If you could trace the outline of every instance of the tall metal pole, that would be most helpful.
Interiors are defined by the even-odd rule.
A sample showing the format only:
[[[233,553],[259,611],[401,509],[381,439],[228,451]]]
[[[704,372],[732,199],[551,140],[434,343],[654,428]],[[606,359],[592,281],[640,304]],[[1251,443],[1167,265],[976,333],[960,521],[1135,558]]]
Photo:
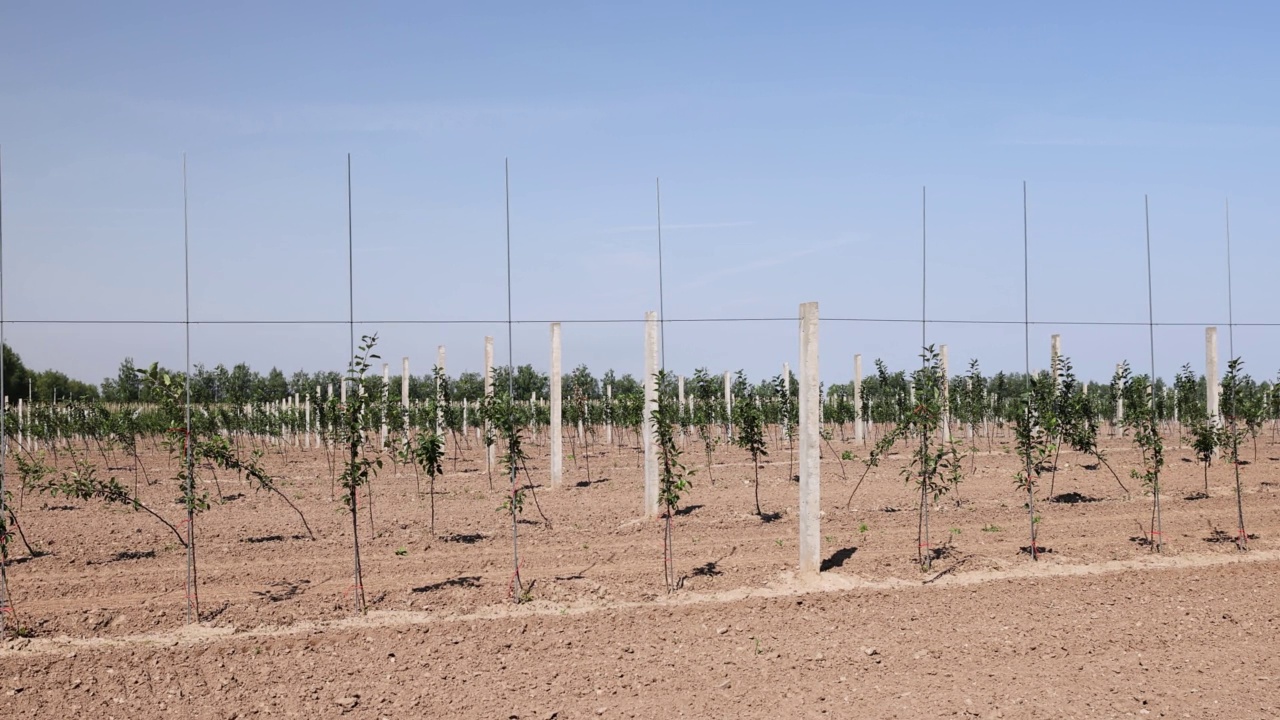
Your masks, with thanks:
[[[348,273],[349,295],[349,356],[354,359],[356,347],[354,337],[354,276],[353,243],[352,194],[352,158],[349,152],[347,158],[347,200],[348,222]]]
[[[15,630],[20,628],[10,593],[6,568],[8,557],[8,544],[5,538],[0,536],[0,580],[0,632],[10,622]],[[0,160],[0,405],[5,395],[5,348],[3,262],[3,179],[2,160]],[[8,441],[5,432],[5,408],[0,406],[0,534],[7,537],[9,518],[9,511],[5,494],[5,470]]]
[[[921,322],[922,352],[927,343],[927,187],[922,187],[922,282],[921,289],[922,303]],[[922,366],[926,363],[922,359]]]
[[[514,389],[513,320],[512,305],[511,236],[510,194],[509,189],[509,157],[504,162],[504,189],[506,224],[507,313],[508,345],[508,415],[504,420],[508,434],[513,435],[515,431],[513,415],[515,398]],[[516,457],[508,457],[511,492],[511,508],[513,567],[512,588],[514,601],[520,603],[523,593],[523,588],[520,573],[518,534],[518,520],[514,504],[517,482],[517,462]],[[510,444],[513,438],[508,436],[509,452],[510,456]]]
[[[1022,190],[1023,212],[1024,268],[1024,355],[1025,367],[1028,383],[1032,382],[1030,361],[1029,314],[1029,217],[1027,183],[1024,179]],[[1036,519],[1033,471],[1030,449],[1029,447],[1025,458],[1028,499],[1030,554],[1033,560],[1038,560],[1037,529]],[[1026,412],[1029,424],[1031,409],[1031,395],[1028,391]],[[1029,432],[1035,432],[1035,428],[1029,428]]]
[[[1246,531],[1243,511],[1242,488],[1238,455],[1238,444],[1236,406],[1238,387],[1232,387],[1230,417],[1230,429],[1232,445],[1232,457],[1236,489],[1238,532],[1236,543],[1238,549],[1243,551],[1248,549],[1248,536]],[[1229,321],[1228,323],[1229,365],[1235,361],[1234,344],[1233,295],[1232,274],[1231,238],[1229,200],[1224,200],[1227,267]],[[1217,378],[1207,378],[1206,382],[1217,382]]]
[[[922,378],[927,378],[928,358],[925,350],[927,344],[927,187],[922,187],[921,224],[922,235],[921,338]],[[918,558],[924,567],[931,567],[932,551],[930,544],[928,498],[926,470],[922,460],[919,480],[920,486],[920,528],[922,535],[918,544]],[[921,459],[928,456],[928,446],[929,432],[921,432]]]
[[[1151,368],[1150,393],[1149,399],[1152,429],[1158,436],[1159,430],[1155,399],[1156,365],[1154,347],[1154,310],[1151,259],[1151,244],[1149,210],[1149,197],[1144,194],[1144,216],[1146,243],[1148,291],[1148,316],[1149,344]],[[1152,548],[1159,553],[1163,548],[1159,476],[1161,456],[1157,456],[1153,461],[1154,472],[1152,486],[1154,526],[1152,530],[1153,540]]]
[[[352,181],[352,155],[348,152],[347,159],[348,262],[349,340],[349,357],[354,364],[356,348],[354,337],[354,275]],[[362,584],[362,572],[358,533],[358,521],[356,509],[356,488],[352,486],[349,490],[349,500],[352,519],[353,539],[354,578],[353,593],[358,613],[364,614],[366,609],[364,592]],[[352,369],[355,365],[349,365],[348,377],[343,382],[344,389],[349,380],[354,380]],[[352,392],[363,392],[363,384],[358,388],[351,388]],[[362,428],[355,428],[356,432],[361,432]]]
[[[659,338],[661,369],[665,371],[665,320],[663,264],[662,215],[660,178],[655,178],[657,223],[658,261],[659,301]]]
[[[192,443],[191,401],[190,378],[191,371],[190,348],[190,298],[188,190],[186,154],[184,152],[182,162],[183,201],[184,279],[184,295],[185,315],[184,320],[185,344],[184,415],[185,430],[184,459],[186,470],[186,485],[185,489],[187,545],[187,606],[186,619],[188,623],[200,621],[199,610],[194,521],[195,521],[194,450]]]

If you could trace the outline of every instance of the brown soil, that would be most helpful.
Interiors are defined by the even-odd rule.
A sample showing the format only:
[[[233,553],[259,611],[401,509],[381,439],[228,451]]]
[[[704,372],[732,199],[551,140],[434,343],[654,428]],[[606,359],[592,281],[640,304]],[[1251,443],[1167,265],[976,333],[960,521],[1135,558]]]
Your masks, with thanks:
[[[512,546],[502,476],[490,491],[480,448],[473,445],[437,486],[435,537],[411,470],[386,467],[373,485],[373,537],[363,496],[360,524],[369,615],[353,618],[349,520],[331,493],[325,453],[291,448],[268,458],[319,537],[310,542],[295,514],[279,499],[221,476],[222,502],[197,518],[202,624],[184,626],[184,552],[170,531],[140,511],[27,494],[18,513],[29,540],[49,554],[12,561],[8,571],[19,619],[35,636],[0,643],[0,705],[9,717],[158,717],[652,717],[1280,717],[1280,660],[1274,652],[1280,615],[1270,589],[1280,565],[1280,447],[1263,440],[1257,462],[1241,467],[1251,550],[1237,551],[1232,467],[1213,466],[1209,499],[1184,499],[1202,488],[1202,470],[1187,450],[1170,449],[1163,494],[1164,553],[1146,547],[1151,501],[1127,475],[1138,457],[1127,443],[1109,443],[1109,458],[1134,495],[1126,499],[1106,468],[1088,469],[1089,459],[1064,451],[1054,491],[1085,502],[1039,504],[1041,560],[1024,555],[1030,518],[1012,482],[1018,458],[985,443],[956,503],[945,497],[932,513],[933,544],[943,554],[926,573],[916,564],[916,498],[899,474],[906,457],[893,456],[872,472],[847,511],[843,505],[863,465],[845,460],[847,479],[824,447],[824,573],[817,579],[796,578],[796,488],[783,447],[760,470],[765,521],[753,514],[750,461],[739,449],[719,449],[711,483],[700,448],[691,442],[684,459],[698,474],[675,525],[675,559],[684,587],[669,596],[663,587],[660,523],[640,521],[642,475],[634,446],[592,453],[590,483],[580,459],[566,459],[566,489],[537,488],[545,523],[530,498],[520,525],[521,574],[533,600],[520,606],[511,602]],[[141,487],[144,500],[177,524],[174,481]],[[530,470],[541,484],[546,474],[545,448],[535,445]],[[162,454],[144,456],[151,477],[165,474]],[[112,473],[131,486],[134,472],[117,467]]]

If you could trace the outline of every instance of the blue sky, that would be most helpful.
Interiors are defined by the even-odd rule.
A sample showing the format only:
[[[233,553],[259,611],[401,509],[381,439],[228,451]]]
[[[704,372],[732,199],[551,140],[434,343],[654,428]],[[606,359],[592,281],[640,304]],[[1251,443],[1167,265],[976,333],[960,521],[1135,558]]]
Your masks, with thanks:
[[[510,157],[515,317],[529,320],[639,318],[658,305],[654,182],[662,177],[667,318],[794,317],[799,302],[819,300],[824,318],[914,318],[920,315],[921,188],[928,186],[929,315],[937,319],[1022,319],[1022,181],[1030,184],[1031,318],[1043,321],[1146,321],[1143,195],[1150,195],[1156,321],[1227,323],[1224,202],[1230,198],[1237,323],[1280,321],[1276,308],[1280,79],[1271,30],[1280,18],[1271,4],[1134,3],[826,4],[382,3],[370,8],[334,3],[9,3],[0,4],[0,136],[4,165],[5,314],[10,319],[182,319],[182,153],[189,163],[192,319],[346,319],[346,153],[353,154],[356,315],[363,319],[496,320],[506,317],[502,162]],[[6,336],[29,364],[98,382],[125,356],[182,365],[181,327],[11,325]],[[192,329],[193,361],[313,370],[346,365],[345,326],[199,326]],[[795,322],[668,324],[666,359],[680,373],[701,365],[771,376],[798,354]],[[369,325],[394,367],[407,354],[416,373],[428,371],[439,343],[449,347],[449,372],[479,368],[486,333],[507,357],[504,325]],[[855,351],[898,367],[917,361],[919,325],[827,321],[822,326],[822,375],[829,383],[848,379]],[[1080,374],[1105,379],[1119,359],[1147,369],[1146,327],[1033,326],[1033,364],[1045,365],[1050,333],[1060,332]],[[640,325],[574,324],[564,327],[565,365],[636,372],[642,368]],[[1023,367],[1022,327],[932,324],[928,341],[948,344],[956,370],[976,356],[988,372]],[[1157,370],[1168,377],[1183,363],[1203,364],[1203,327],[1157,328]],[[1235,349],[1255,375],[1273,377],[1280,364],[1280,328],[1236,328]],[[515,362],[547,367],[547,327],[538,323],[514,329]]]

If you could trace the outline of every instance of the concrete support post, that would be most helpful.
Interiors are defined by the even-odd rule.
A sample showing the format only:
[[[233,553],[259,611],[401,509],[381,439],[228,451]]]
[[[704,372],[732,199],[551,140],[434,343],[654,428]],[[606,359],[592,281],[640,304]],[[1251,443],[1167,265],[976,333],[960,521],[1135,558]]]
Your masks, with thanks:
[[[1206,392],[1206,412],[1215,427],[1222,427],[1222,419],[1219,400],[1221,387],[1218,357],[1217,327],[1206,327],[1206,364],[1205,368]]]
[[[606,435],[606,445],[611,445],[613,442],[613,427],[612,420],[611,418],[606,421],[605,431]],[[606,385],[605,388],[606,403],[608,407],[612,408],[612,385]]]
[[[550,330],[551,353],[549,378],[550,386],[549,430],[551,454],[550,484],[552,489],[557,489],[562,485],[563,477],[562,388],[561,327],[560,323],[551,323]]]
[[[649,310],[645,315],[644,396],[642,422],[642,445],[644,456],[644,516],[648,519],[657,519],[659,510],[659,478],[657,454],[654,432],[653,416],[657,409],[658,401],[658,391],[656,375],[658,371],[658,334],[657,313]]]
[[[312,431],[311,404],[311,399],[309,395],[305,398],[305,433],[304,431],[305,441],[304,445],[306,449],[311,449]]]
[[[820,507],[820,472],[819,371],[819,327],[818,302],[800,304],[800,314],[799,436],[799,466],[800,476],[799,499],[799,574],[818,574],[821,562]]]
[[[854,354],[854,389],[853,394],[854,416],[854,439],[858,442],[865,442],[865,419],[862,415],[862,354]]]
[[[409,357],[402,357],[402,364],[401,391],[401,406],[406,409],[409,407],[410,397],[410,361]]]
[[[1051,335],[1051,346],[1050,369],[1054,387],[1059,387],[1061,383],[1061,337],[1058,333]]]

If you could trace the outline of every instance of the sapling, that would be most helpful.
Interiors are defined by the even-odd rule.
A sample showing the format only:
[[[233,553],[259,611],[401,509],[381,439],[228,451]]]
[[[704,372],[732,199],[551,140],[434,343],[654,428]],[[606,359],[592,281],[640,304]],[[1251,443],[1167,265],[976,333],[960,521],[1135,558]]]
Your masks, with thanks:
[[[482,430],[482,437],[485,450],[486,460],[490,457],[491,449],[496,443],[498,438],[497,417],[496,411],[498,407],[494,395],[490,394],[482,397],[476,405],[477,422],[481,424]],[[493,490],[493,467],[491,463],[486,462],[486,466],[489,489]]]
[[[734,443],[749,453],[752,461],[755,505],[755,514],[763,517],[759,497],[759,463],[762,458],[768,456],[764,432],[763,414],[756,397],[752,395],[741,400],[734,408],[736,417],[735,422],[738,432]]]
[[[1142,467],[1131,471],[1131,476],[1140,481],[1152,497],[1151,527],[1148,536],[1148,543],[1152,550],[1158,552],[1163,549],[1160,498],[1160,472],[1164,464],[1164,447],[1157,416],[1152,401],[1152,387],[1147,376],[1133,376],[1127,363],[1123,361],[1115,376],[1125,405],[1124,427],[1133,432],[1133,440],[1140,450]]]
[[[906,433],[907,426],[899,422],[895,427],[881,436],[873,446],[866,458],[860,460],[864,465],[864,470],[846,502],[845,509],[849,508],[853,498],[871,470],[879,465],[881,458],[892,449],[893,445]]]
[[[1199,423],[1203,423],[1206,419],[1203,388],[1199,384],[1197,377],[1189,364],[1184,364],[1175,377],[1173,390],[1175,411],[1179,422],[1183,428],[1189,427],[1193,428]]]
[[[437,477],[443,475],[443,462],[445,454],[444,441],[443,437],[432,432],[421,432],[411,446],[411,454],[415,467],[427,473],[429,480],[430,508],[430,527],[432,535],[435,536],[435,482]]]
[[[674,592],[678,587],[674,566],[672,539],[672,522],[683,493],[691,488],[689,477],[695,472],[686,469],[680,460],[681,453],[675,440],[679,419],[679,410],[669,393],[659,393],[657,406],[652,414],[653,438],[658,455],[659,469],[659,503],[664,509],[664,573],[668,592]],[[667,371],[659,371],[655,376],[658,388],[666,387]]]
[[[843,453],[837,452],[833,444],[834,432],[829,428],[824,427],[820,431],[820,437],[826,445],[839,464],[841,479],[847,482],[848,479],[844,462],[847,459],[852,460],[852,453],[846,451]]]
[[[363,615],[367,611],[363,586],[358,527],[358,491],[382,468],[382,458],[368,452],[365,431],[370,408],[367,394],[354,392],[348,396],[346,405],[342,410],[342,443],[346,450],[346,461],[340,480],[343,493],[341,500],[349,513],[352,530],[354,577],[355,583],[352,590],[357,612]],[[362,336],[361,343],[348,365],[347,380],[354,385],[360,381],[378,355],[372,353],[378,339],[376,334],[371,336]]]
[[[693,398],[693,420],[704,448],[708,478],[711,484],[715,484],[712,469],[713,454],[721,438],[714,433],[713,428],[716,423],[718,403],[715,382],[704,368],[697,368],[692,380]]]
[[[591,421],[588,398],[581,388],[576,388],[572,400],[575,410],[576,420],[583,429],[583,453],[586,470],[586,478],[589,484],[591,480],[590,461],[590,444],[589,437],[594,431],[594,425]]]
[[[1109,471],[1127,498],[1129,491],[1110,464],[1097,442],[1098,434],[1097,416],[1091,403],[1074,376],[1070,359],[1061,355],[1059,362],[1058,414],[1060,415],[1061,439],[1076,451],[1092,456]],[[1056,478],[1057,460],[1055,456],[1052,478]],[[1051,478],[1050,498],[1054,498],[1054,486]]]
[[[986,434],[985,430],[988,411],[988,397],[986,387],[986,381],[980,370],[979,362],[976,358],[970,360],[969,369],[964,388],[961,394],[962,418],[969,426],[970,435],[974,438],[976,448],[976,438]],[[988,451],[992,451],[991,440],[988,435]],[[974,459],[976,471],[976,451]]]
[[[943,379],[940,355],[933,345],[924,347],[921,355],[922,367],[913,374],[914,404],[899,423],[899,427],[906,436],[917,438],[919,442],[902,474],[908,483],[915,483],[919,490],[917,548],[917,558],[922,570],[930,570],[935,554],[930,543],[929,504],[938,502],[945,494],[956,489],[962,480],[962,457],[954,442],[940,443],[935,447],[930,441],[940,430],[943,414]]]
[[[1239,550],[1247,550],[1248,536],[1245,529],[1243,510],[1243,498],[1240,469],[1239,447],[1241,436],[1237,421],[1243,412],[1248,418],[1252,413],[1252,409],[1248,407],[1253,402],[1252,398],[1242,397],[1253,384],[1250,376],[1240,374],[1244,363],[1239,357],[1228,361],[1228,370],[1222,381],[1223,405],[1226,409],[1227,426],[1225,429],[1223,445],[1234,470],[1238,525],[1236,544]]]
[[[798,404],[793,397],[791,388],[795,386],[798,393],[798,384],[791,382],[790,378],[779,375],[774,378],[773,383],[779,405],[778,409],[783,432],[788,442],[789,453],[787,478],[794,479],[795,445],[794,441],[799,423],[799,411]]]
[[[1191,426],[1191,445],[1196,457],[1203,467],[1203,490],[1198,497],[1203,498],[1209,498],[1209,470],[1221,444],[1223,435],[1222,431],[1206,419],[1197,419]]]
[[[114,477],[103,479],[98,477],[96,468],[93,463],[73,452],[70,458],[72,468],[59,471],[57,477],[42,480],[39,490],[41,494],[47,493],[52,497],[60,496],[84,501],[97,500],[111,504],[119,504],[147,513],[170,530],[183,547],[187,547],[188,540],[172,523],[135,497]]]
[[[9,552],[7,543],[11,540],[10,535],[15,530],[30,557],[37,557],[44,554],[32,547],[27,539],[18,520],[12,504],[12,494],[6,486],[0,493],[0,506],[3,510],[0,514],[0,544],[4,544],[4,552]],[[17,462],[19,473],[22,478],[21,487],[38,487],[38,481],[30,485],[31,481],[28,476],[31,466],[26,466],[20,454],[15,453],[14,457]],[[39,464],[39,478],[43,479],[53,469]]]
[[[524,511],[524,489],[519,486],[518,473],[526,457],[522,444],[521,425],[518,421],[513,400],[508,396],[503,399],[498,410],[499,423],[506,447],[503,457],[510,483],[510,495],[497,510],[506,512],[511,520],[513,551],[513,572],[510,589],[511,598],[518,604],[530,599],[521,579],[518,534],[519,515]]]
[[[1026,494],[1028,512],[1031,517],[1029,555],[1038,560],[1039,550],[1037,542],[1038,519],[1035,513],[1035,491],[1043,474],[1048,470],[1052,446],[1049,435],[1041,421],[1043,396],[1036,393],[1036,382],[1043,382],[1034,378],[1028,378],[1030,384],[1024,396],[1022,411],[1014,416],[1014,427],[1017,447],[1024,464],[1015,475],[1015,487]]]
[[[0,637],[19,636],[28,633],[19,621],[10,588],[7,570],[10,558],[9,546],[13,539],[13,529],[18,527],[11,505],[12,495],[0,482]],[[29,544],[27,552],[31,552]],[[0,441],[7,442],[7,438]]]

